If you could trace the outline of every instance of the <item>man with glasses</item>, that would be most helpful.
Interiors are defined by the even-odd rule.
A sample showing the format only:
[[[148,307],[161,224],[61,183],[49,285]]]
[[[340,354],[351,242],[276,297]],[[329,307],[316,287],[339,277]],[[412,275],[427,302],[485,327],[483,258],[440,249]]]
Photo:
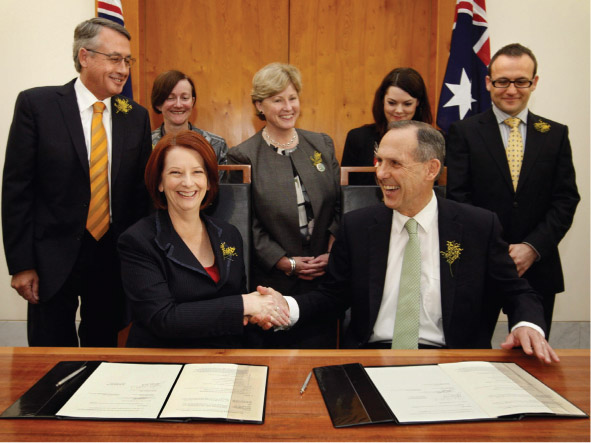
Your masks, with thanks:
[[[510,44],[500,49],[493,57],[489,66],[486,84],[493,103],[492,109],[454,124],[449,129],[447,152],[448,179],[447,188],[448,198],[486,208],[498,213],[504,232],[504,238],[509,244],[509,253],[515,263],[519,275],[527,279],[531,286],[543,296],[545,318],[549,337],[555,294],[564,291],[564,280],[557,246],[572,224],[576,207],[580,199],[577,188],[567,127],[530,112],[527,107],[531,93],[535,90],[538,82],[536,58],[531,50],[519,44]]]
[[[82,346],[117,346],[117,330],[122,326],[124,315],[124,300],[115,245],[119,234],[149,211],[149,199],[143,183],[143,173],[151,150],[150,125],[147,109],[120,95],[134,60],[130,55],[129,31],[108,19],[94,18],[77,25],[74,34],[73,59],[80,76],[65,85],[29,89],[19,94],[7,143],[2,192],[2,221],[5,252],[13,287],[28,303],[28,338],[30,346],[78,346],[78,336]],[[76,332],[75,318],[80,298],[81,324]]]

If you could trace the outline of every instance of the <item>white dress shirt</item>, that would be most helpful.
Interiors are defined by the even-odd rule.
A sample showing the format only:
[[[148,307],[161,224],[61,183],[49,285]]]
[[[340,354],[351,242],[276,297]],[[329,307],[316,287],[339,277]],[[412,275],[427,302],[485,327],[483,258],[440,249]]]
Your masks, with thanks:
[[[418,222],[418,235],[421,253],[421,275],[420,292],[421,299],[419,319],[419,343],[440,346],[445,345],[443,330],[441,302],[439,245],[437,200],[433,193],[430,202],[417,214],[413,218]],[[404,250],[409,239],[409,235],[404,226],[410,217],[405,216],[394,210],[389,245],[387,266],[382,300],[372,335],[369,342],[391,341],[393,336],[396,308],[398,300],[399,289]]]
[[[441,301],[440,268],[440,251],[438,226],[438,210],[437,199],[433,193],[430,201],[414,218],[418,224],[418,232],[421,254],[421,305],[419,323],[419,343],[437,346],[446,346],[443,328]],[[409,217],[403,215],[394,210],[390,238],[386,274],[382,299],[377,318],[369,342],[379,342],[392,340],[404,250],[409,238],[408,234],[404,226]],[[294,298],[285,295],[290,311],[290,326],[294,325],[299,319],[299,307]],[[522,321],[513,326],[512,331],[521,326],[529,326],[545,336],[544,331],[538,326],[529,322]],[[275,328],[279,330],[285,328]]]
[[[112,216],[111,207],[111,169],[112,147],[112,134],[111,101],[111,97],[104,100],[98,100],[90,90],[82,82],[79,77],[74,83],[74,87],[77,99],[85,139],[85,143],[87,150],[87,157],[90,165],[91,137],[91,127],[93,112],[93,105],[98,101],[102,101],[105,105],[105,109],[103,113],[103,125],[107,136],[108,152],[108,170],[109,192],[109,203],[111,216]]]

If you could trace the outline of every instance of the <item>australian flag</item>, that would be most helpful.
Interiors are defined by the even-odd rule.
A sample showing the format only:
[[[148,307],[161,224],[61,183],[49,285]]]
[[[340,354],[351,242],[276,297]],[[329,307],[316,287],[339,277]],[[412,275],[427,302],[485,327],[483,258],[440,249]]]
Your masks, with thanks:
[[[97,2],[97,16],[103,18],[116,22],[124,27],[124,21],[121,0],[103,0]],[[130,74],[125,85],[123,86],[122,95],[127,97],[133,99],[131,75]]]
[[[437,125],[446,133],[453,122],[487,110],[491,105],[490,95],[486,88],[485,80],[490,59],[490,44],[486,14],[485,0],[457,0],[449,57],[438,106]]]

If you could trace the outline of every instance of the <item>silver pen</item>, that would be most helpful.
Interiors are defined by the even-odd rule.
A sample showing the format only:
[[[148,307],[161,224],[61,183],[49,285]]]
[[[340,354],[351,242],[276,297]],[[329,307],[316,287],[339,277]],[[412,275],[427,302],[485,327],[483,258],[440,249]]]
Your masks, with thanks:
[[[312,371],[311,370],[305,380],[305,381],[300,390],[300,395],[302,395],[306,389],[310,380],[312,375]]]
[[[85,365],[73,372],[56,383],[56,387],[60,387],[61,386],[77,375],[79,374],[86,369],[86,365]]]

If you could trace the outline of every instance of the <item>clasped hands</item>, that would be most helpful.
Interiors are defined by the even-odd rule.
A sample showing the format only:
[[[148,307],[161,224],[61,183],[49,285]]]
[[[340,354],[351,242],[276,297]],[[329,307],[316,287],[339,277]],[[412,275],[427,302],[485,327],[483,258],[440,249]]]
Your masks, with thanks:
[[[243,323],[245,327],[249,323],[256,324],[265,330],[275,327],[282,327],[289,326],[289,308],[287,303],[281,294],[271,288],[261,286],[257,286],[257,291],[247,294],[243,294],[244,310]]]
[[[316,257],[308,256],[298,256],[290,257],[295,261],[296,265],[294,273],[299,279],[310,281],[325,274],[329,258],[329,252]],[[288,257],[282,257],[276,264],[277,269],[291,276],[291,264]]]

